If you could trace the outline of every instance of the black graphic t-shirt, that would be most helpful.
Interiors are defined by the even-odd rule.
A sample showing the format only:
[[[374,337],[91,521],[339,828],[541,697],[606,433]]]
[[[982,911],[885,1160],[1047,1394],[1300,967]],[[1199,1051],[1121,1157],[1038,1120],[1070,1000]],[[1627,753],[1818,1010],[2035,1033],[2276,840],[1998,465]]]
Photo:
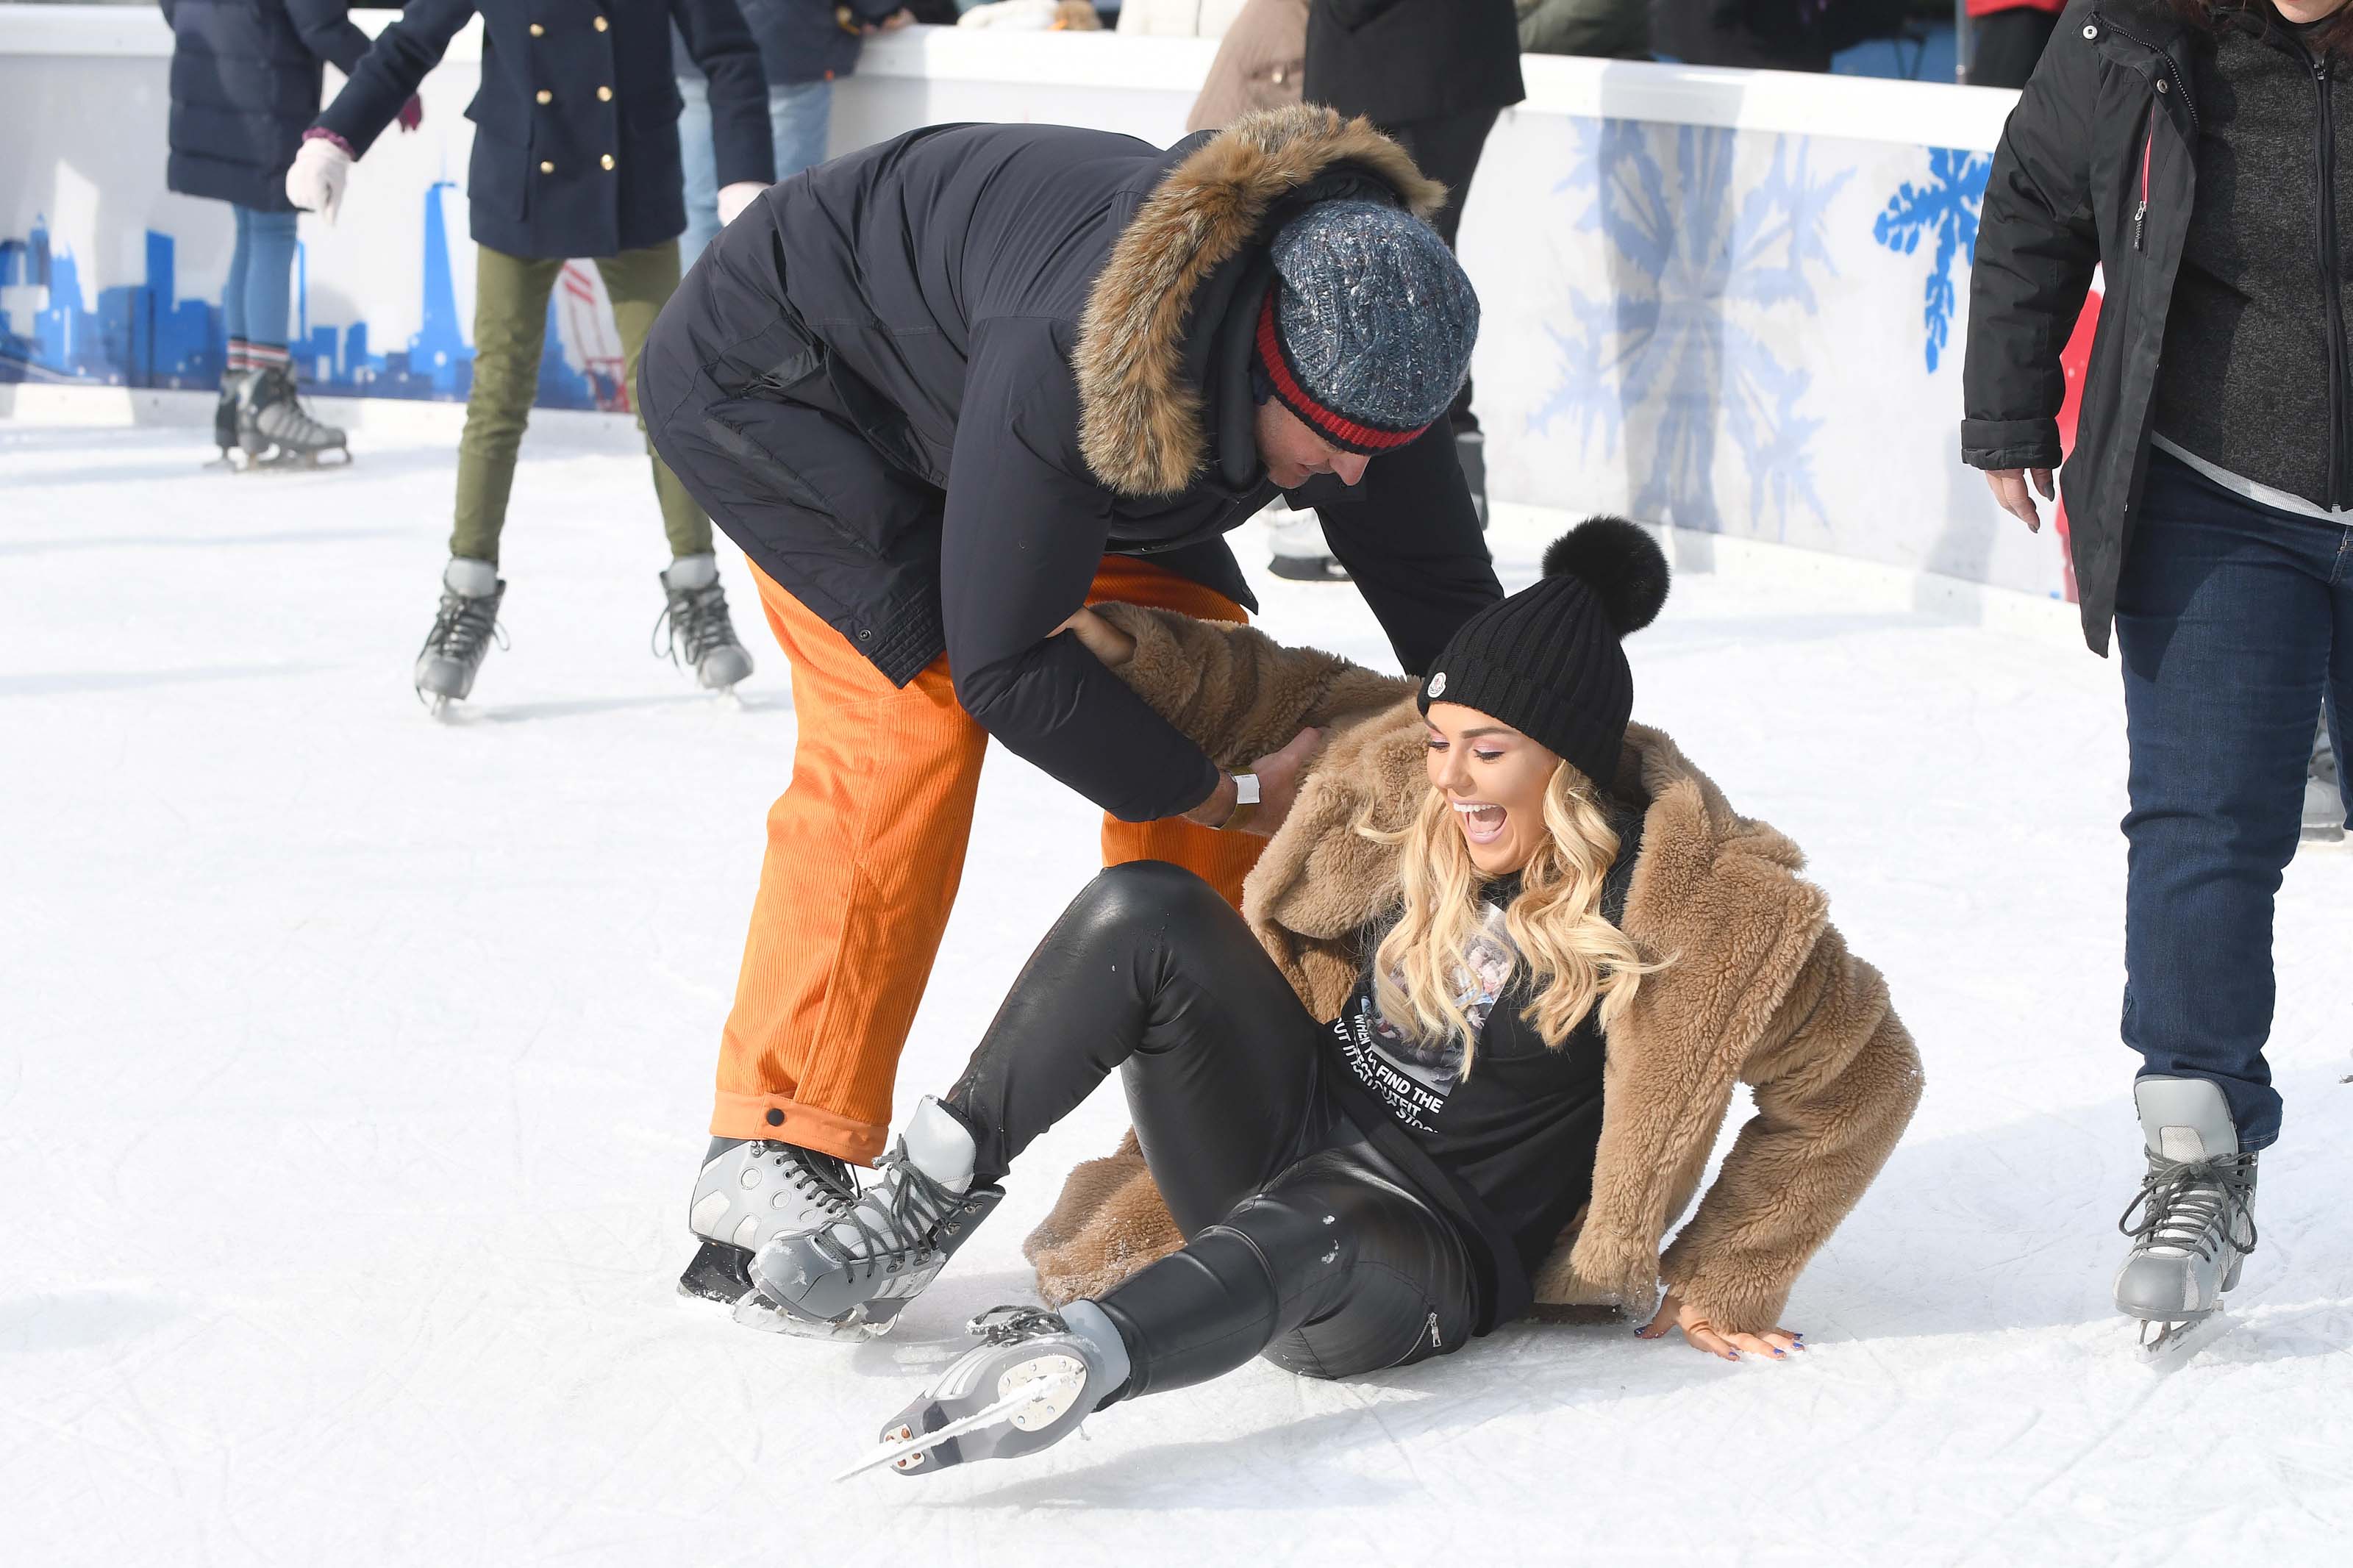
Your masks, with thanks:
[[[1465,1011],[1476,1029],[1478,1045],[1466,1078],[1461,1041],[1429,1042],[1382,1016],[1369,969],[1329,1032],[1344,1072],[1383,1108],[1440,1170],[1468,1193],[1510,1244],[1524,1270],[1534,1271],[1589,1195],[1603,1110],[1603,1038],[1591,1013],[1556,1049],[1548,1048],[1524,1013],[1529,999],[1525,966],[1515,965],[1504,914],[1520,889],[1517,876],[1490,883],[1483,890],[1486,928],[1473,942],[1464,974]],[[1605,886],[1603,911],[1613,922],[1620,919],[1642,828],[1640,814],[1627,810],[1614,822],[1622,847]]]

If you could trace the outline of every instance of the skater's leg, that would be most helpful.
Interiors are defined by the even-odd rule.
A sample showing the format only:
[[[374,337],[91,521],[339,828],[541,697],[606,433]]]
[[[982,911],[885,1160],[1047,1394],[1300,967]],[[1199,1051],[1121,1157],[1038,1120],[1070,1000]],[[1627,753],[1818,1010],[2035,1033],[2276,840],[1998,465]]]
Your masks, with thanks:
[[[2353,530],[2346,530],[2339,542],[2338,556],[2330,578],[2333,607],[2329,684],[2324,719],[2329,751],[2327,764],[2337,780],[2348,826],[2353,829],[2353,772],[2347,768],[2348,742],[2353,740]]]
[[[1103,863],[1106,868],[1140,860],[1165,861],[1187,868],[1213,886],[1229,903],[1240,909],[1242,884],[1268,841],[1251,834],[1217,832],[1179,817],[1132,824],[1105,815],[1102,837]],[[1090,605],[1114,602],[1166,609],[1207,620],[1247,625],[1248,611],[1223,595],[1153,563],[1130,557],[1105,556],[1087,600]]]
[[[596,265],[606,285],[624,351],[626,385],[632,390],[633,406],[645,340],[656,318],[677,289],[681,275],[679,246],[673,241],[598,259]],[[647,447],[656,492],[672,558],[698,556],[712,552],[712,522],[648,441]],[[645,413],[639,408],[636,419],[641,435],[646,431]]]
[[[1236,913],[1207,882],[1177,867],[1140,861],[1105,870],[1076,899],[1033,953],[956,1085],[942,1101],[925,1097],[854,1208],[767,1242],[749,1267],[750,1277],[785,1316],[767,1326],[829,1334],[886,1321],[925,1286],[1003,1195],[996,1183],[1031,1142],[1121,1068],[1140,1141],[1171,1212],[1187,1233],[1229,1212],[1237,1200],[1324,1142],[1336,1119],[1318,1085],[1319,1030]]]
[[[2257,507],[2209,484],[2162,454],[2152,460],[2141,523],[2119,585],[2116,619],[2130,748],[2125,1038],[2143,1058],[2142,1077],[2210,1079],[2223,1090],[2242,1151],[2260,1151],[2278,1136],[2281,1109],[2263,1055],[2275,997],[2272,944],[2274,892],[2299,838],[2303,785],[2329,655],[2332,569],[2342,570],[2343,529]]]
[[[291,273],[297,247],[297,214],[253,210],[242,214],[250,242],[244,280],[244,336],[255,368],[287,368],[290,362]]]
[[[253,210],[232,203],[235,229],[235,241],[223,297],[224,329],[227,342],[229,371],[246,369],[245,352],[249,332],[247,313],[247,284],[254,250]]]
[[[681,77],[677,79],[682,105],[677,122],[687,226],[679,242],[681,269],[691,268],[718,234],[716,163],[707,81],[700,77]]]
[[[537,388],[548,300],[564,262],[560,260],[518,257],[477,245],[475,357],[459,453],[451,556],[496,563],[519,447]]]
[[[1098,1299],[1075,1300],[1054,1314],[1022,1307],[998,1308],[974,1321],[988,1342],[957,1360],[883,1429],[882,1461],[907,1474],[923,1474],[975,1459],[1020,1457],[1064,1438],[1095,1410],[1125,1398],[1207,1382],[1261,1354],[1303,1375],[1340,1378],[1419,1361],[1460,1347],[1475,1330],[1476,1300],[1466,1253],[1451,1225],[1361,1145],[1323,1152],[1298,1164],[1192,1241]]]
[[[1171,1214],[1187,1235],[1215,1220],[1316,1145],[1333,1120],[1319,1080],[1321,1030],[1236,912],[1201,879],[1172,865],[1139,862],[1106,869],[1076,899],[1035,951],[944,1103],[974,1133],[976,1172],[991,1180],[1006,1173],[1029,1142],[1077,1106],[1114,1069],[1121,1070],[1139,1140]]]
[[[958,706],[944,659],[897,689],[833,628],[757,569],[754,571],[768,621],[790,663],[798,730],[791,784],[768,814],[768,844],[733,1009],[723,1030],[712,1132],[719,1137],[781,1140],[850,1161],[870,1162],[885,1149],[895,1069],[959,885],[987,735]]]
[[[799,83],[773,84],[770,89],[770,113],[776,176],[779,182],[826,161],[828,150],[830,102],[833,84],[829,79]]]
[[[1100,1298],[1097,1304],[1119,1328],[1132,1370],[1122,1397],[1195,1384],[1236,1368],[1261,1353],[1303,1376],[1345,1377],[1413,1362],[1459,1347],[1474,1331],[1477,1306],[1467,1252],[1452,1224],[1361,1144],[1316,1153],[1294,1165],[1176,1253],[1153,1264]]]

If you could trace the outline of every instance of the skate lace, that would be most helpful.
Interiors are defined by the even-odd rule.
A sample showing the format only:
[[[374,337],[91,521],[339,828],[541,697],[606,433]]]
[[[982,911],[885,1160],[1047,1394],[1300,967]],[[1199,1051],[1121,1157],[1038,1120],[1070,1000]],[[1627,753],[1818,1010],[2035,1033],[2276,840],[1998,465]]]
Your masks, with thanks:
[[[834,1211],[847,1210],[856,1197],[856,1186],[845,1163],[786,1143],[763,1141],[754,1151],[757,1156],[773,1160],[790,1185],[807,1199]]]
[[[1016,1304],[997,1306],[973,1317],[966,1324],[967,1332],[981,1338],[987,1344],[999,1346],[1020,1342],[1051,1333],[1069,1333],[1068,1324],[1058,1313],[1039,1308]]]
[[[716,582],[699,589],[668,589],[668,603],[654,626],[650,640],[655,654],[695,668],[710,652],[738,644],[726,606],[723,586]]]
[[[267,373],[256,390],[254,424],[260,433],[276,442],[299,447],[332,444],[343,437],[343,430],[312,418],[301,405],[291,381],[280,373]]]
[[[869,1279],[889,1256],[926,1245],[948,1215],[960,1205],[960,1198],[915,1167],[902,1142],[876,1163],[884,1178],[864,1191],[834,1225],[814,1238],[813,1245],[827,1257],[845,1267],[864,1263]],[[841,1226],[850,1227],[853,1237],[837,1235]]]
[[[2217,1156],[2194,1162],[2176,1162],[2151,1151],[2141,1188],[2120,1216],[2117,1227],[2141,1248],[2167,1246],[2213,1262],[2226,1241],[2242,1254],[2251,1254],[2256,1247],[2257,1232],[2251,1207],[2255,1184],[2256,1156],[2251,1153]]]
[[[502,650],[511,646],[496,616],[497,595],[470,597],[445,588],[435,621],[424,646],[427,653],[470,662],[479,659],[485,642],[493,639]]]

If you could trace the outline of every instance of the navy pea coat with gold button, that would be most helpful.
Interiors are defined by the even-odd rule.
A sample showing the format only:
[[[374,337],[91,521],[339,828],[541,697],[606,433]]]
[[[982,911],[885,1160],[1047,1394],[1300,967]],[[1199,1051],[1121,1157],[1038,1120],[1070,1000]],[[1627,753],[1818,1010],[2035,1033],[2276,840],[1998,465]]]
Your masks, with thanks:
[[[708,79],[719,183],[773,182],[774,163],[765,83],[757,47],[733,0],[412,0],[399,18],[387,26],[317,122],[362,156],[440,58],[451,39],[478,11],[485,21],[481,85],[467,112],[476,128],[469,180],[471,235],[477,242],[512,255],[541,258],[604,258],[675,238],[685,227],[677,119],[681,107],[671,55],[671,19]]]

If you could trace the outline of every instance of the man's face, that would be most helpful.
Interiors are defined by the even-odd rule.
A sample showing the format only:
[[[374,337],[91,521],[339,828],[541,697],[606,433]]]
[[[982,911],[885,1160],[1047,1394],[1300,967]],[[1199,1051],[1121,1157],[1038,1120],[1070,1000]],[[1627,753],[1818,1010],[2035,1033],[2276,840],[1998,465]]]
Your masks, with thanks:
[[[1337,476],[1345,485],[1354,486],[1361,479],[1370,458],[1332,447],[1275,398],[1271,397],[1257,408],[1254,431],[1260,457],[1271,480],[1284,489],[1295,489],[1313,477],[1328,474]]]

